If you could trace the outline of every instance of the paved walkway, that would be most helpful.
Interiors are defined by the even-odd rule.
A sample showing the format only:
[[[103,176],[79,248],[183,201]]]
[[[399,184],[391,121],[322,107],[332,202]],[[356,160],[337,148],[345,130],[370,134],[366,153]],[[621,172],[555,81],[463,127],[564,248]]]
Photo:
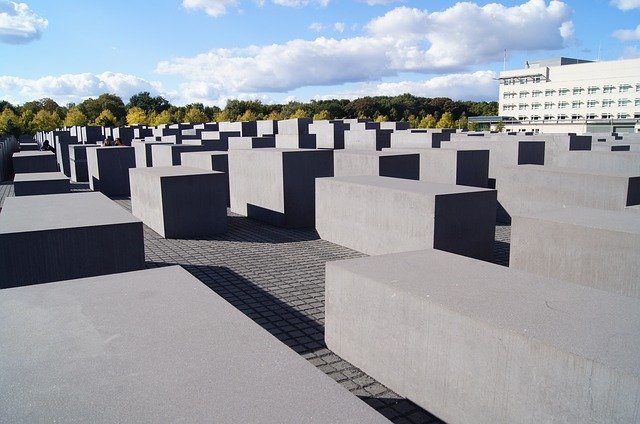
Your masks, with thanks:
[[[397,423],[436,423],[440,421],[420,407],[396,394],[330,351],[324,344],[324,264],[328,261],[366,256],[361,253],[321,240],[314,230],[285,230],[229,213],[229,232],[223,235],[195,240],[165,240],[145,225],[146,264],[148,268],[179,264],[269,332],[386,417]],[[497,227],[494,249],[494,262],[506,265],[508,261],[509,227]],[[0,185],[0,207],[5,195],[12,195],[12,186]],[[130,199],[113,199],[124,208],[130,211]],[[73,190],[84,190],[87,186],[75,185]]]

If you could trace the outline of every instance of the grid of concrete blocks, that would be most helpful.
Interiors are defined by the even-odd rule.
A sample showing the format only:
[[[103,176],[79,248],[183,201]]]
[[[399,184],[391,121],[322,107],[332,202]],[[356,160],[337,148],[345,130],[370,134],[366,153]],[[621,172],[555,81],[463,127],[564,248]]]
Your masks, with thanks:
[[[6,422],[44,421],[241,422],[448,422],[452,423],[537,422],[640,422],[640,134],[544,134],[469,132],[457,130],[412,130],[403,122],[379,123],[353,119],[322,121],[292,119],[280,121],[229,122],[122,128],[72,127],[19,139],[4,139],[0,151],[0,170],[5,181],[0,187],[0,408]],[[106,137],[122,139],[124,146],[101,146]],[[46,139],[53,149],[39,151]]]

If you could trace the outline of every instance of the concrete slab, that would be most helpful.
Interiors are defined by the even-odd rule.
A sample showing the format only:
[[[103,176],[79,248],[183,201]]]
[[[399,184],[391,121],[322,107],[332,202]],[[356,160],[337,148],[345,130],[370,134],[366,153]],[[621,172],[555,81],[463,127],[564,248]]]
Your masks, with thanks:
[[[463,186],[381,177],[359,176],[350,177],[321,178],[316,180],[316,229],[322,239],[371,255],[434,248],[486,260],[491,259],[495,228],[496,191]]]
[[[69,178],[65,176],[62,172],[52,172],[48,173],[36,173],[16,174],[14,178],[14,190],[15,196],[23,196],[40,195],[66,193],[70,193],[70,187]]]
[[[447,422],[464,423],[539,423],[561,422],[638,423],[637,408],[640,390],[640,326],[640,300],[507,268],[435,250],[426,250],[329,263],[326,268],[326,311],[325,338],[328,348],[396,392],[407,397]]]
[[[133,215],[139,218],[148,226],[165,238],[185,238],[205,236],[226,232],[227,228],[227,203],[224,173],[183,166],[169,166],[165,167],[135,168],[130,170],[131,202]]]
[[[0,291],[0,385],[3,389],[0,404],[5,422],[111,422],[211,422],[336,423],[346,418],[353,423],[383,423],[384,418],[256,324],[180,267],[174,266]]]
[[[224,172],[225,188],[228,208],[230,205],[229,183],[228,168],[228,159],[227,152],[211,151],[204,151],[202,152],[185,152],[181,153],[182,164],[185,166],[212,171]]]
[[[139,141],[135,140],[137,141],[132,141],[132,147],[134,147],[136,164],[137,168],[145,167],[149,167],[153,166],[152,149],[152,145],[158,145],[171,144],[167,142],[151,141]]]
[[[68,146],[69,150],[70,172],[72,181],[79,182],[87,182],[89,181],[86,149],[98,147],[98,145],[92,144],[71,144]]]
[[[161,167],[172,166],[181,164],[181,152],[191,152],[209,150],[204,146],[200,145],[178,144],[156,144],[151,146],[152,158],[153,166]]]
[[[58,170],[55,153],[48,151],[25,151],[23,152],[15,152],[12,157],[14,172],[17,173],[30,173],[53,172],[57,172]]]
[[[336,177],[365,175],[382,176],[418,180],[420,176],[419,164],[420,158],[419,154],[407,152],[397,152],[385,151],[381,152],[369,150],[359,150],[349,149],[349,150],[334,151],[334,174]]]
[[[113,196],[130,195],[129,178],[129,168],[135,168],[136,164],[134,147],[122,146],[113,146],[109,147],[99,147],[87,150],[87,162],[90,188],[95,191],[99,191],[109,196]]]
[[[141,269],[144,265],[144,250],[142,222],[100,193],[70,193],[39,196],[10,197],[5,200],[0,217],[0,288],[39,283]]]
[[[640,221],[636,214],[625,211],[613,211],[585,208],[563,208],[530,215],[530,216],[512,216],[510,254],[510,267],[588,286],[628,296],[640,298]]]

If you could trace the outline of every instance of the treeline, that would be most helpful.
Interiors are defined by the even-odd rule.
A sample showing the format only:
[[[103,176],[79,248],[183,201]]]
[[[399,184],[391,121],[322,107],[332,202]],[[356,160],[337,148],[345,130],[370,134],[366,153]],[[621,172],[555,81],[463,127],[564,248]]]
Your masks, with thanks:
[[[278,120],[293,118],[335,119],[346,118],[364,118],[379,121],[408,121],[413,128],[449,127],[464,128],[473,127],[473,123],[468,123],[467,116],[497,115],[498,102],[454,101],[448,98],[427,98],[410,95],[365,97],[353,100],[313,100],[309,102],[290,102],[286,104],[265,104],[256,100],[229,100],[224,109],[197,103],[181,106],[174,106],[161,96],[151,96],[149,92],[134,94],[126,105],[118,95],[105,93],[96,98],[90,98],[78,104],[72,103],[62,106],[49,98],[27,102],[22,105],[14,105],[6,101],[0,101],[0,135],[11,134],[33,134],[39,131],[48,131],[65,126],[82,125],[119,126],[141,124],[154,125],[188,122],[194,123],[270,119]]]

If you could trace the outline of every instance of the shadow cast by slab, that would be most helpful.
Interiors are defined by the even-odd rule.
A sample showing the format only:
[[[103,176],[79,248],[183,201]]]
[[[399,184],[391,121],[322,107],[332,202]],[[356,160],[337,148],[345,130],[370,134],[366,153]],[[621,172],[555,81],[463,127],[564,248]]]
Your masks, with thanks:
[[[358,396],[359,398],[386,418],[393,422],[428,424],[439,424],[444,422],[439,419],[411,401],[405,398],[374,397],[368,396]]]

